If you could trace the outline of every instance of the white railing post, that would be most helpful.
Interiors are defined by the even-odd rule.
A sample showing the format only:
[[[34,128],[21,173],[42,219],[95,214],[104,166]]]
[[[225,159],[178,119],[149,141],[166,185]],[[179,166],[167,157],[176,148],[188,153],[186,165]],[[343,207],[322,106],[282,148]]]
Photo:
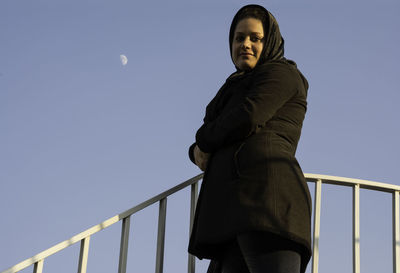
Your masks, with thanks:
[[[157,243],[156,260],[156,267],[155,272],[158,273],[162,273],[163,271],[164,252],[165,236],[166,216],[167,198],[164,198],[160,200],[159,212],[158,227]]]
[[[360,273],[360,185],[356,183],[353,187],[353,273]]]
[[[128,246],[129,242],[130,221],[130,216],[126,216],[128,217],[123,218],[122,223],[121,237],[120,248],[119,262],[118,273],[126,273],[127,263]]]
[[[39,261],[34,264],[34,266],[33,273],[42,273],[44,260],[43,259]]]
[[[319,255],[319,249],[320,229],[320,225],[321,203],[321,195],[322,181],[323,180],[319,179],[315,182],[314,204],[314,208],[313,239],[313,246],[312,267],[312,273],[318,273]]]
[[[393,272],[396,273],[400,273],[400,222],[399,217],[400,212],[399,203],[399,191],[394,191],[393,194],[393,206],[392,210],[393,214],[393,263]]]
[[[86,273],[87,268],[87,264],[89,248],[90,236],[88,236],[81,240],[80,253],[79,258],[78,269],[78,273]]]
[[[195,212],[198,195],[198,182],[197,182],[191,185],[191,190],[190,209],[190,216],[189,237],[190,237],[192,230],[194,219]],[[195,273],[195,256],[188,254],[188,273]]]

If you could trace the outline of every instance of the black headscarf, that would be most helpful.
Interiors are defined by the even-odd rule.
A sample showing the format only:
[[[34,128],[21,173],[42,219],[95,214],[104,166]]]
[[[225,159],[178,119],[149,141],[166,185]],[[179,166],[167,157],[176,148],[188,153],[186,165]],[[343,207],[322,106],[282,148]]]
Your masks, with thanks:
[[[236,27],[240,20],[247,18],[255,18],[261,20],[263,26],[264,34],[264,46],[261,54],[256,66],[272,60],[278,60],[283,59],[284,53],[284,40],[281,35],[278,24],[276,20],[272,14],[262,6],[258,5],[251,4],[243,7],[236,13],[231,24],[229,36],[229,45],[231,57],[233,62],[232,53],[232,45],[234,34]],[[255,17],[251,15],[255,12],[263,16],[259,16]],[[236,67],[236,68],[239,72],[241,70]],[[263,17],[261,19],[256,17]]]

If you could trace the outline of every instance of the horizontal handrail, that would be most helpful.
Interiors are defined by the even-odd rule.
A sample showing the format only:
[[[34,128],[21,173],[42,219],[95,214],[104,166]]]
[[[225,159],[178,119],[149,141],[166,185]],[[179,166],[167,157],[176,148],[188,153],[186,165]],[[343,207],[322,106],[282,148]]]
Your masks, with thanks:
[[[192,178],[143,202],[138,205],[131,208],[98,224],[74,236],[69,239],[57,244],[50,248],[41,252],[38,254],[19,263],[12,267],[1,272],[2,273],[14,273],[34,264],[41,263],[46,258],[90,236],[143,209],[173,194],[190,185],[194,184],[204,177],[202,173]],[[400,191],[400,186],[396,185],[359,179],[348,178],[335,176],[315,174],[305,173],[305,177],[308,182],[316,182],[320,181],[325,184],[330,184],[344,186],[349,186],[353,187],[357,185],[361,188],[385,192],[394,193]]]
[[[355,185],[360,185],[360,188],[392,193],[395,191],[400,191],[400,186],[392,184],[359,179],[350,178],[334,176],[317,174],[305,173],[305,177],[308,182],[315,182],[321,179],[324,184],[329,184],[343,186],[349,186],[351,187]]]

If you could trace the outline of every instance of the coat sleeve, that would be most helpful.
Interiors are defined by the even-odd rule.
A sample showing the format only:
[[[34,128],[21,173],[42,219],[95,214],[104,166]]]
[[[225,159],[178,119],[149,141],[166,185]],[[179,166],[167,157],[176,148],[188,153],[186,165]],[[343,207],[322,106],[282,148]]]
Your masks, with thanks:
[[[189,148],[188,153],[190,160],[195,164],[196,164],[194,156],[194,149],[196,145],[196,143],[193,143]]]
[[[217,150],[221,147],[238,141],[244,139],[254,133],[258,126],[262,126],[273,117],[276,112],[291,98],[296,94],[297,89],[294,71],[290,68],[288,64],[278,63],[270,63],[260,67],[257,71],[254,71],[252,87],[247,90],[242,102],[233,107],[228,111],[226,111],[211,122],[205,122],[199,129],[196,134],[196,143],[203,152],[211,153]]]
[[[211,108],[212,110],[215,106],[215,104],[218,99],[222,94],[223,93],[226,82],[225,82],[223,86],[220,89],[215,96],[206,107],[205,115],[202,122],[207,123],[212,121],[212,115],[209,113],[214,111],[210,110]],[[196,164],[194,154],[194,149],[196,145],[196,142],[189,147],[188,154],[191,161],[195,164]]]

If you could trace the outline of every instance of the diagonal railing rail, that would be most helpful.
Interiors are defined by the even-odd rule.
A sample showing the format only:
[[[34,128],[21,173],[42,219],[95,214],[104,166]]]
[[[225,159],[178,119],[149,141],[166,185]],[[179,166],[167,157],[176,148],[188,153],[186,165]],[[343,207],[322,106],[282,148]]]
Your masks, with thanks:
[[[163,273],[163,268],[165,233],[167,197],[191,185],[190,212],[190,219],[189,228],[192,228],[196,203],[198,194],[198,185],[204,174],[200,174],[144,202],[78,234],[34,256],[19,263],[12,267],[1,272],[2,273],[15,273],[33,265],[33,273],[42,273],[45,259],[50,256],[76,243],[80,242],[80,252],[78,264],[78,273],[86,273],[89,248],[90,236],[122,220],[122,225],[120,249],[118,273],[126,273],[130,223],[130,217],[137,212],[159,201],[159,211],[157,241],[156,260],[156,273]],[[372,181],[316,174],[304,174],[308,182],[315,183],[314,202],[313,239],[312,273],[318,273],[319,253],[320,224],[321,216],[321,194],[322,184],[329,184],[348,187],[352,187],[353,191],[353,273],[360,273],[360,189],[366,189],[384,192],[392,194],[393,254],[393,273],[400,273],[400,221],[399,217],[400,213],[399,200],[400,186]],[[188,253],[188,273],[195,273],[195,257]]]

